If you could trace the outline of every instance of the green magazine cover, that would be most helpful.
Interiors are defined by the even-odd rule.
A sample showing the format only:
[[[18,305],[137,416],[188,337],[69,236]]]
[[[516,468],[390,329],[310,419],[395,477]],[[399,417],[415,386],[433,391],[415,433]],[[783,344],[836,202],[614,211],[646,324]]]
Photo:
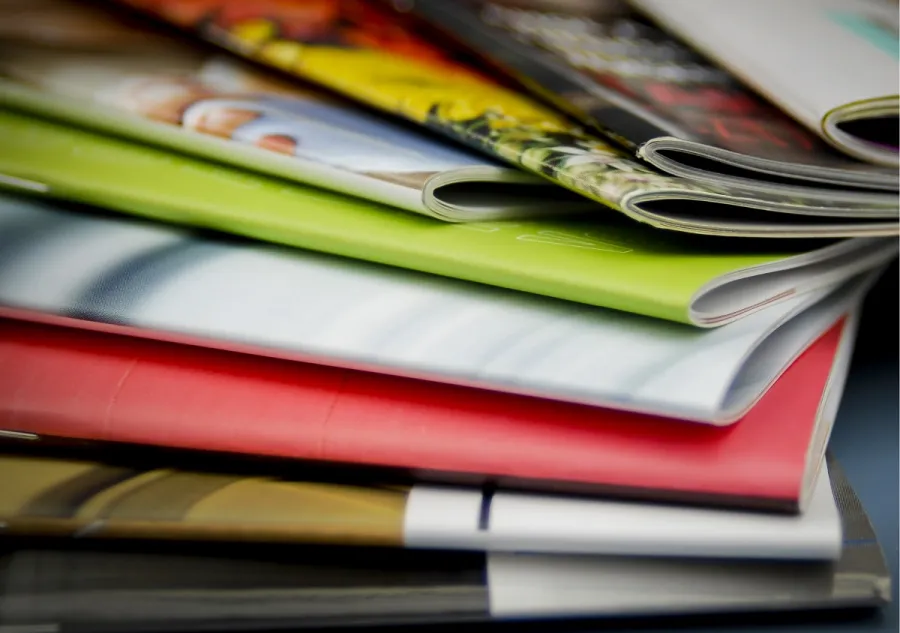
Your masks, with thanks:
[[[894,256],[894,241],[867,237],[824,244],[777,240],[726,240],[661,231],[612,215],[605,221],[541,221],[467,224],[445,223],[360,199],[241,170],[8,110],[0,110],[0,175],[0,183],[16,189],[79,201],[141,216],[224,231],[263,240],[594,305],[703,326],[720,325],[803,291],[836,283]],[[792,275],[767,274],[792,269]]]

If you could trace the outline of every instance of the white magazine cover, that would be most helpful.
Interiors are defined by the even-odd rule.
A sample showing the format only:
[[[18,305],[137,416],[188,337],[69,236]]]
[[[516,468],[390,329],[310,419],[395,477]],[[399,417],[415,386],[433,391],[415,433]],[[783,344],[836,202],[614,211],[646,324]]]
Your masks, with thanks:
[[[26,198],[4,197],[0,199],[0,306],[53,319],[67,318],[92,327],[115,326],[142,336],[502,391],[722,425],[735,421],[754,404],[794,358],[844,314],[858,304],[877,272],[864,273],[840,284],[797,295],[729,324],[712,330],[344,258],[203,234],[129,218],[74,211],[64,206]]]
[[[714,558],[835,560],[840,556],[842,534],[839,515],[827,471],[823,467],[804,512],[794,515],[739,511],[686,506],[498,491],[491,493],[473,489],[415,485],[409,494],[404,517],[404,542],[407,547],[497,551]],[[841,390],[837,389],[833,397],[839,399]]]
[[[889,166],[898,166],[898,117],[900,113],[900,45],[898,41],[898,11],[895,3],[876,0],[632,0],[636,6],[715,60],[837,148],[860,159]]]

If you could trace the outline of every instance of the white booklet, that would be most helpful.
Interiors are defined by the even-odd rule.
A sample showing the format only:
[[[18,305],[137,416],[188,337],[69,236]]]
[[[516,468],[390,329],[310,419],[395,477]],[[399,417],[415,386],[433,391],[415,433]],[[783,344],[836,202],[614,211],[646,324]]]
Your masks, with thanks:
[[[841,552],[842,530],[827,471],[823,467],[803,514],[790,515],[611,500],[594,499],[500,491],[491,494],[472,489],[417,485],[409,492],[404,519],[404,544],[409,547],[498,551],[695,557],[700,558],[837,559]],[[833,397],[839,400],[843,389],[835,389]],[[848,359],[853,349],[848,347],[842,355]],[[836,365],[845,361],[837,357]]]
[[[860,300],[878,272],[865,273],[836,287],[825,287],[795,296],[720,328],[706,330],[666,321],[311,252],[194,233],[179,228],[122,217],[84,213],[27,198],[4,197],[0,199],[0,307],[43,314],[45,319],[69,318],[84,325],[123,327],[138,335],[318,363],[660,415],[720,425],[735,421],[754,404],[797,355]]]
[[[896,4],[879,0],[754,0],[750,2],[724,2],[720,0],[633,0],[636,6],[715,60],[837,148],[860,159],[889,166],[898,166],[898,118],[900,114],[900,51],[898,40],[898,14]]]

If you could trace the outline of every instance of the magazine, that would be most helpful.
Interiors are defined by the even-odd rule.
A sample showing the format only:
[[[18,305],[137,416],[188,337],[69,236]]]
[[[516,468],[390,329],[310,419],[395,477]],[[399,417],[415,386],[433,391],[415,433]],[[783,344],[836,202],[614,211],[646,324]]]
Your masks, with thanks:
[[[348,483],[229,470],[218,463],[214,470],[201,470],[202,457],[190,456],[191,469],[179,467],[179,462],[149,455],[138,458],[127,450],[92,459],[76,454],[0,453],[0,478],[19,485],[0,488],[0,517],[6,535],[94,538],[144,538],[158,540],[217,540],[358,545],[444,549],[685,557],[835,560],[841,555],[841,524],[827,472],[823,470],[804,514],[790,515],[573,497],[422,484]]]
[[[856,158],[891,167],[895,175],[898,164],[898,118],[900,111],[898,16],[896,4],[877,0],[798,0],[785,4],[775,0],[763,0],[728,9],[714,0],[635,0],[637,6],[731,71],[794,117],[798,121],[838,149]]]
[[[897,252],[896,240],[868,238],[833,242],[782,240],[733,240],[660,231],[612,214],[601,222],[593,220],[444,223],[407,213],[386,213],[384,206],[242,170],[0,109],[0,132],[5,148],[0,154],[0,185],[41,195],[95,204],[109,209],[165,221],[227,231],[247,237],[568,300],[707,327],[723,325],[807,292],[831,286],[889,261]]]
[[[830,466],[845,532],[842,556],[837,562],[749,561],[505,553],[426,552],[387,548],[288,546],[281,544],[155,544],[149,553],[145,541],[99,545],[95,542],[12,542],[0,561],[0,603],[7,625],[63,631],[93,629],[158,631],[286,629],[343,625],[394,625],[430,622],[470,623],[476,620],[508,620],[585,617],[632,617],[710,613],[738,613],[883,606],[890,600],[890,573],[870,521],[837,463]]]
[[[799,514],[809,507],[847,376],[858,316],[853,311],[827,331],[798,358],[740,421],[726,428],[622,411],[255,355],[250,347],[238,353],[135,336],[135,328],[47,316],[44,323],[31,323],[34,312],[0,320],[0,355],[16,372],[0,383],[0,437],[30,446],[67,448],[91,442],[121,452],[122,446],[200,452],[205,464],[214,458],[253,463],[279,475],[312,468],[330,471],[332,477],[352,469],[370,481],[425,482],[496,489],[564,493]],[[492,499],[489,493],[480,497],[479,508]]]
[[[898,233],[897,202],[852,204],[840,199],[806,199],[803,195],[772,193],[749,195],[724,184],[713,187],[656,172],[601,140],[573,126],[566,118],[526,96],[509,90],[449,57],[445,51],[403,23],[408,21],[373,0],[334,0],[316,3],[314,10],[297,10],[289,3],[248,4],[229,0],[199,3],[182,0],[123,0],[237,53],[317,83],[382,110],[399,115],[482,150],[655,227],[687,232],[742,236],[838,236]]]
[[[42,0],[26,5],[37,17],[23,22],[8,18],[0,28],[0,76],[7,81],[0,87],[8,99],[28,108],[54,113],[76,124],[92,125],[139,140],[357,196],[450,221],[482,221],[591,211],[596,204],[538,177],[494,161],[473,150],[454,145],[419,128],[367,112],[354,103],[325,95],[322,91],[287,82],[220,54],[215,55],[113,17],[93,7],[58,0]]]
[[[745,414],[792,360],[862,298],[875,273],[791,297],[723,327],[707,329],[385,267],[303,251],[281,249],[253,243],[235,243],[117,217],[91,216],[12,199],[0,199],[0,305],[93,323],[122,325],[141,335],[314,362],[718,424],[729,424]]]
[[[713,187],[725,183],[732,189],[748,193],[796,195],[811,201],[845,200],[849,203],[897,206],[897,170],[865,164],[835,151],[826,143],[690,49],[629,10],[625,0],[602,0],[588,12],[536,5],[533,0],[508,0],[501,2],[443,2],[439,0],[415,0],[415,11],[549,100],[629,149],[636,157],[663,170]],[[763,48],[761,31],[772,32],[768,24],[778,8],[758,3],[742,10],[766,20],[758,29],[744,30],[746,21],[720,4],[710,11],[721,11],[755,50]],[[680,11],[686,3],[662,1],[663,10],[722,42],[723,48],[734,52],[732,39],[720,29]],[[779,21],[791,43],[791,53],[773,48],[773,65],[787,69],[784,58],[793,58],[801,43],[794,40],[795,23],[804,23],[804,18],[787,16]],[[835,85],[829,73],[812,73],[828,78],[827,85]]]

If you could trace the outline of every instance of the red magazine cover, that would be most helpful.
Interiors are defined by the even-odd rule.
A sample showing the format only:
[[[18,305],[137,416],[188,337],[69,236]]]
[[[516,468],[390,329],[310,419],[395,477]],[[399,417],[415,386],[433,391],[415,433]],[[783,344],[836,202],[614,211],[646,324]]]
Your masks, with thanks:
[[[633,497],[798,511],[819,464],[833,413],[823,393],[839,396],[855,329],[852,320],[842,320],[810,347],[741,421],[723,428],[447,385],[132,338],[115,334],[0,319],[0,429],[40,435],[280,457],[400,469],[418,478],[561,491],[628,495]]]

